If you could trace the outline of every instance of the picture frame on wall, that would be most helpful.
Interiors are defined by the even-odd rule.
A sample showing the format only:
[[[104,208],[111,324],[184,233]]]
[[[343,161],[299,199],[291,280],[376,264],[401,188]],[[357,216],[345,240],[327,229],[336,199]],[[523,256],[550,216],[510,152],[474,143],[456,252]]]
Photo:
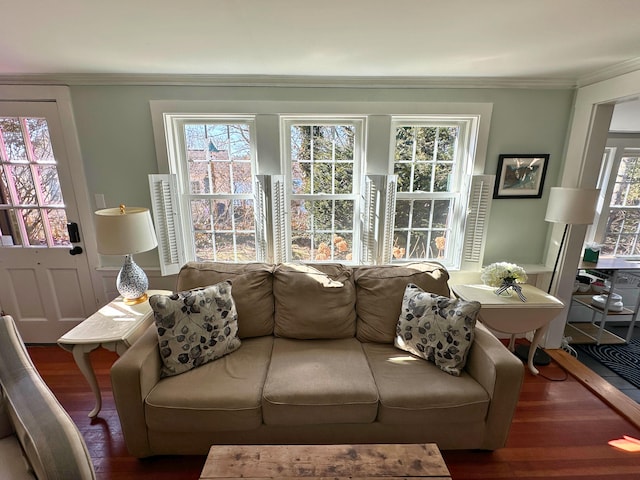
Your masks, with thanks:
[[[497,199],[504,198],[541,198],[548,163],[550,154],[500,154],[499,159],[494,190],[493,198]]]

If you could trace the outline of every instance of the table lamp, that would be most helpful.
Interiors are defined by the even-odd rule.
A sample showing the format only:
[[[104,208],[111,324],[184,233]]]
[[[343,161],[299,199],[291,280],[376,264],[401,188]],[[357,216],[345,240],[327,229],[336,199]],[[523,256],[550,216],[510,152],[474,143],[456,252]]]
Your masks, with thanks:
[[[132,305],[143,302],[147,299],[148,279],[145,273],[133,260],[133,254],[149,251],[157,246],[157,242],[151,217],[149,210],[145,208],[127,207],[121,204],[119,208],[102,209],[95,212],[96,230],[98,253],[105,255],[125,255],[125,262],[118,274],[116,284],[118,292],[122,295],[125,304]]]

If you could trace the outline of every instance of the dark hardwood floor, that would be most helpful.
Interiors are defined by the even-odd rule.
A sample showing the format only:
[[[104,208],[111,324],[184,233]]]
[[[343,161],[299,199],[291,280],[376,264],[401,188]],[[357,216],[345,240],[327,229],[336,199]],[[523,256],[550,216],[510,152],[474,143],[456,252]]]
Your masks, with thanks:
[[[541,376],[535,377],[527,372],[507,446],[494,452],[474,451],[444,451],[443,455],[454,480],[473,479],[534,479],[547,478],[567,480],[593,480],[597,479],[636,480],[640,478],[640,453],[628,453],[607,445],[607,441],[627,435],[640,439],[640,429],[615,411],[553,361],[548,367],[541,367],[541,372],[549,378],[560,379],[567,377],[565,381],[551,381]],[[103,395],[103,408],[98,418],[92,421],[86,416],[94,404],[93,395],[69,353],[56,346],[31,346],[28,350],[39,372],[79,427],[89,448],[99,479],[148,479],[153,480],[176,479],[198,479],[206,457],[162,457],[139,460],[127,455],[110,387],[109,369],[116,357],[113,353],[99,349],[91,354]]]

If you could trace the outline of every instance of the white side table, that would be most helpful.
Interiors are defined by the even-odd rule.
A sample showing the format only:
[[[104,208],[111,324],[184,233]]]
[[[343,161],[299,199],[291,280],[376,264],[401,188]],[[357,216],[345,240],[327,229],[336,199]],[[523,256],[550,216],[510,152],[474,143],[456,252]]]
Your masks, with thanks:
[[[521,284],[522,291],[528,301],[522,302],[515,293],[510,297],[497,296],[494,292],[496,288],[483,285],[452,285],[451,288],[455,295],[464,300],[474,300],[481,303],[481,308],[479,313],[480,321],[493,330],[511,335],[509,349],[514,352],[515,342],[515,334],[536,330],[528,354],[528,367],[535,376],[540,372],[535,368],[533,361],[536,348],[548,328],[549,323],[559,314],[564,307],[563,303],[555,297],[531,285]]]
[[[100,389],[91,363],[89,354],[100,346],[121,355],[136,341],[153,321],[153,313],[148,300],[136,305],[128,306],[122,301],[122,297],[118,297],[72,329],[56,341],[63,349],[72,352],[74,359],[80,370],[88,382],[96,398],[96,407],[87,415],[91,418],[96,417],[101,409],[102,402]],[[171,292],[164,290],[151,290],[147,292],[149,296],[156,294],[170,294]]]

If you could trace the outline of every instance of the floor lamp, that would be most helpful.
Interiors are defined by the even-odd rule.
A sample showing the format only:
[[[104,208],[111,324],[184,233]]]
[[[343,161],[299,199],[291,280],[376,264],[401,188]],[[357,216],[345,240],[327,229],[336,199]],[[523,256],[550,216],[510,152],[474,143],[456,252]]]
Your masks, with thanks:
[[[568,231],[569,225],[588,225],[593,223],[595,215],[595,210],[599,192],[597,189],[589,189],[558,187],[554,187],[550,189],[550,194],[545,219],[546,221],[554,223],[561,223],[565,225],[562,238],[559,247],[547,293],[550,293],[553,283]]]
[[[557,187],[551,187],[545,220],[554,223],[560,223],[565,225],[548,289],[550,294],[553,283],[568,231],[569,225],[581,224],[585,225],[592,224],[594,220],[596,203],[598,198],[599,190],[595,189],[588,189]],[[550,357],[541,349],[537,349],[534,355],[534,365],[549,365]],[[516,345],[516,355],[525,361],[528,357],[529,345]]]

